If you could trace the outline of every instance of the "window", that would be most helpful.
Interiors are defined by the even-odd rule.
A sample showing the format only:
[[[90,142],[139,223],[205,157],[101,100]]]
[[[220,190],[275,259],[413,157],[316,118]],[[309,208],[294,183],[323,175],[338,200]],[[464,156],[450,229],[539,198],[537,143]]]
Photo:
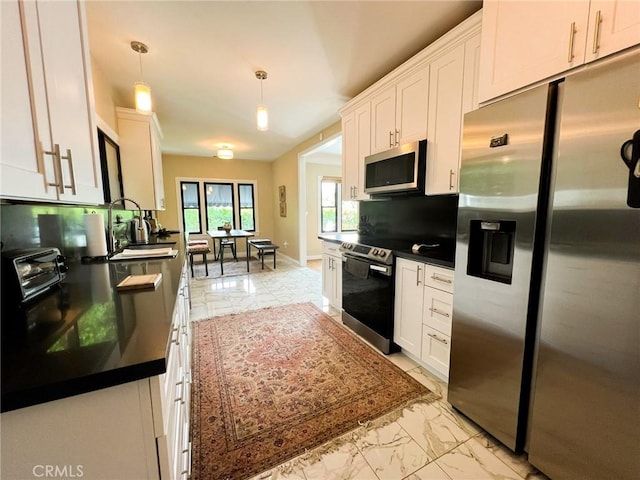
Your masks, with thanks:
[[[327,177],[323,177],[320,184],[320,228],[321,232],[356,231],[358,224],[358,202],[352,201],[342,201],[341,190],[341,181],[339,178]]]
[[[253,184],[238,184],[240,216],[240,230],[253,231],[255,230],[255,220],[254,197],[254,188]]]
[[[207,230],[215,230],[228,222],[235,228],[236,224],[234,220],[234,208],[233,183],[204,183],[204,184],[206,195],[206,218]]]
[[[256,183],[249,181],[239,182],[231,180],[225,181],[192,181],[187,180],[179,182],[180,196],[182,202],[181,213],[184,231],[190,233],[204,233],[222,226],[227,222],[231,223],[233,227],[248,231],[255,231],[257,227],[257,212],[255,202]],[[205,202],[200,202],[202,197]]]
[[[321,225],[321,232],[337,232],[338,196],[338,189],[339,183],[333,180],[327,180],[323,179],[321,183],[321,209],[320,213]]]
[[[180,182],[181,190],[183,224],[185,233],[202,233],[200,218],[200,203],[199,186],[197,182]]]

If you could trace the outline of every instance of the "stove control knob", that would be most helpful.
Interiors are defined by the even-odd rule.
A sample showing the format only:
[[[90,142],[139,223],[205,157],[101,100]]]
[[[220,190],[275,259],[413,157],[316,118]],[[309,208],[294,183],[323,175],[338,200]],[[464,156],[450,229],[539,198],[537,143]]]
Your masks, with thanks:
[[[387,256],[387,252],[383,251],[385,250],[380,250],[382,251],[379,251],[379,256],[381,257],[385,257]]]

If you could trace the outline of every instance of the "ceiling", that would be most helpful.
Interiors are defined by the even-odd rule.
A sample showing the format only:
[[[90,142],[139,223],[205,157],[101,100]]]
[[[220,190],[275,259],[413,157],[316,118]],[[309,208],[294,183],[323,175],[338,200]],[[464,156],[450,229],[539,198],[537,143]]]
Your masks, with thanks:
[[[150,51],[142,56],[143,78],[151,88],[154,106],[163,131],[162,152],[211,157],[219,144],[231,144],[237,159],[274,160],[317,132],[339,120],[337,110],[349,100],[480,8],[482,1],[453,0],[435,1],[183,1],[105,1],[91,0],[86,3],[92,60],[112,86],[118,106],[133,107],[133,83],[140,80],[140,61],[129,45],[133,39],[147,44]],[[264,103],[269,107],[270,123],[268,132],[258,132],[255,126],[255,109],[260,100],[260,82],[255,76],[256,70],[265,70],[269,77],[263,81]]]

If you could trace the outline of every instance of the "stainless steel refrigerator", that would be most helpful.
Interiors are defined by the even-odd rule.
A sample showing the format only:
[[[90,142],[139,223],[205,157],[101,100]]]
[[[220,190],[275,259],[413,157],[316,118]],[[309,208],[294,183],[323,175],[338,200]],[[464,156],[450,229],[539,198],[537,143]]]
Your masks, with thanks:
[[[640,469],[640,53],[637,49],[593,65],[562,79],[481,108],[465,116],[458,216],[449,389],[450,403],[511,449],[528,451],[530,462],[552,478],[614,479],[639,478]]]

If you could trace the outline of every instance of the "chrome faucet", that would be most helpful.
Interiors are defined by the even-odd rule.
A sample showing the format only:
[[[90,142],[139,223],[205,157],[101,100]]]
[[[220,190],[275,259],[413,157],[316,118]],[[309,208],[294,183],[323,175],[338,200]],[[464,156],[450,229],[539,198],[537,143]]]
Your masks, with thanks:
[[[107,228],[108,250],[109,256],[113,255],[115,251],[119,248],[119,241],[115,239],[113,233],[112,214],[112,210],[115,205],[120,202],[128,201],[134,204],[138,208],[140,221],[141,223],[143,218],[141,206],[135,201],[129,198],[121,197],[111,202],[108,207],[108,223]]]

